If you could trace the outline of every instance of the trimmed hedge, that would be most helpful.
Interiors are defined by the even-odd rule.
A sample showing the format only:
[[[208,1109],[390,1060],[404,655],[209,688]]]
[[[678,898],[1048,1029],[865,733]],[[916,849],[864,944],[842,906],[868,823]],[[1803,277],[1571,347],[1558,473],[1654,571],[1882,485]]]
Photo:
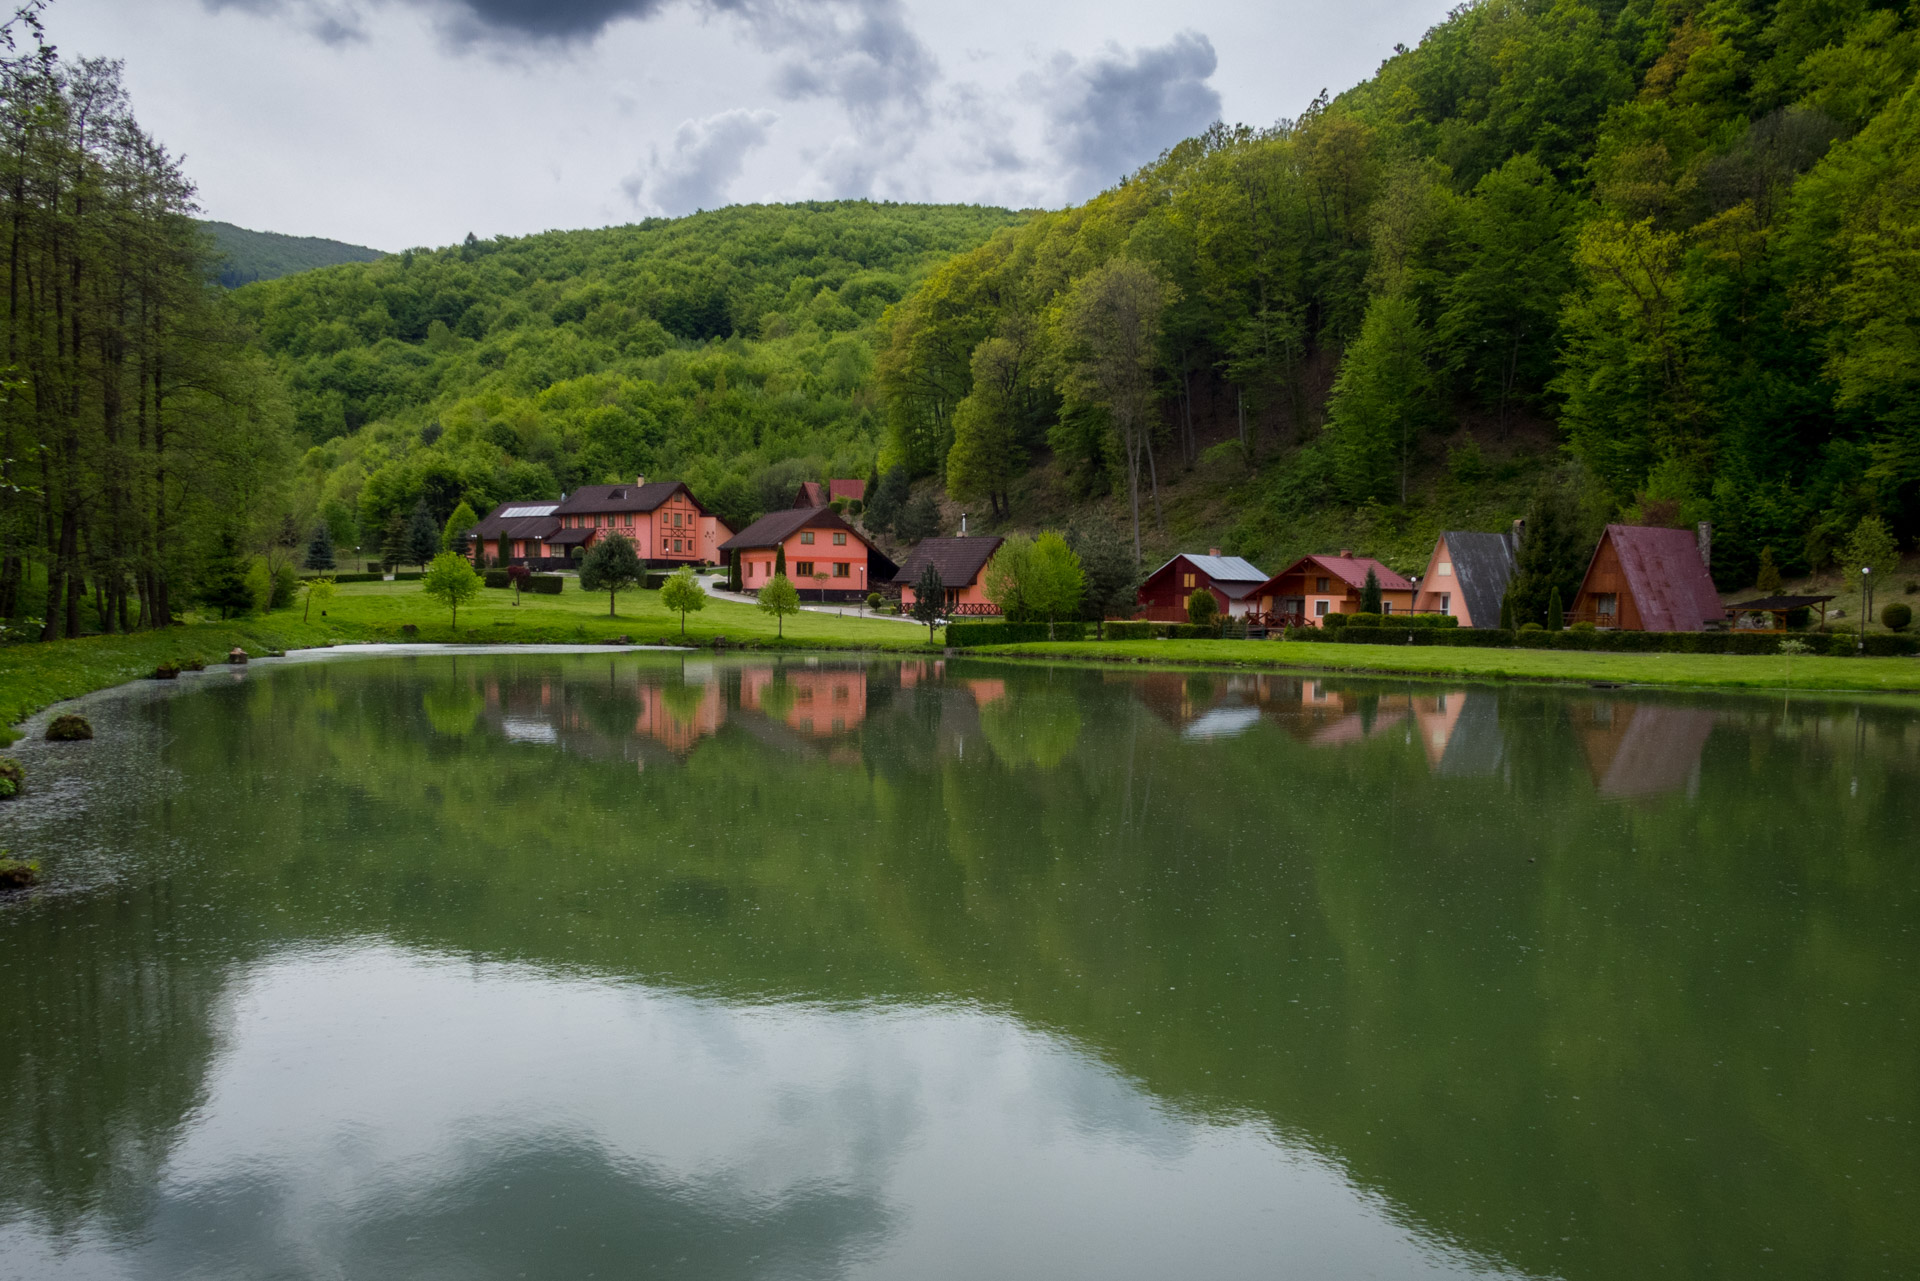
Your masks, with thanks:
[[[380,573],[369,573],[347,572],[345,573],[317,574],[312,577],[327,576],[332,577],[336,583],[346,583],[380,581],[385,577]]]
[[[489,569],[483,572],[484,585],[488,588],[511,588],[511,579],[506,569]]]
[[[1087,625],[1079,621],[1061,621],[1055,624],[1050,638],[1047,623],[985,623],[949,623],[946,628],[946,644],[955,647],[969,647],[985,645],[1042,642],[1052,639],[1062,641],[1080,641],[1086,639]]]
[[[1143,640],[1152,639],[1164,635],[1164,631],[1156,632],[1156,628],[1163,628],[1165,624],[1158,624],[1146,621],[1108,621],[1103,628],[1105,639],[1117,641]]]
[[[1346,627],[1431,628],[1458,628],[1458,620],[1455,616],[1440,614],[1419,614],[1399,615],[1357,613],[1343,616],[1347,619]]]
[[[1328,638],[1341,643],[1546,649],[1612,652],[1648,652],[1777,655],[1783,637],[1780,633],[1727,632],[1551,631],[1509,631],[1501,629],[1464,629],[1404,627],[1364,627],[1349,625]],[[1867,636],[1866,653],[1875,656],[1903,656],[1920,654],[1920,638],[1878,634]],[[1858,637],[1844,634],[1830,637],[1824,651],[1833,656],[1855,655]],[[1816,653],[1821,652],[1820,637],[1806,637]]]
[[[561,594],[565,579],[561,575],[535,574],[528,577],[523,586],[523,590],[544,594]]]

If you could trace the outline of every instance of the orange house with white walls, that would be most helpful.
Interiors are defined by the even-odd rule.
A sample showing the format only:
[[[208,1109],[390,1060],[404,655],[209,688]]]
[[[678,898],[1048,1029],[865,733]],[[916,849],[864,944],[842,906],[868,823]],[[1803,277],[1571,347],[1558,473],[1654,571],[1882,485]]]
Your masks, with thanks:
[[[742,590],[753,593],[768,585],[783,559],[786,575],[806,599],[810,591],[820,600],[848,601],[862,599],[879,584],[889,581],[896,569],[892,561],[871,545],[829,506],[806,509],[789,509],[770,513],[717,546],[722,557],[739,554]]]

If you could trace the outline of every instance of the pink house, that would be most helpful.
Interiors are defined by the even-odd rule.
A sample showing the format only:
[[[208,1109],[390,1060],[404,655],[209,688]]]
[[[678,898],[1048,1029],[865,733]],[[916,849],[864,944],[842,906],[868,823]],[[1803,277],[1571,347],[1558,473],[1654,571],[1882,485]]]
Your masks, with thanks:
[[[722,556],[740,555],[742,588],[755,593],[770,582],[783,558],[787,576],[803,594],[814,590],[821,600],[855,600],[865,597],[876,585],[887,582],[896,570],[892,561],[868,543],[829,506],[806,509],[789,509],[768,514],[718,546]]]

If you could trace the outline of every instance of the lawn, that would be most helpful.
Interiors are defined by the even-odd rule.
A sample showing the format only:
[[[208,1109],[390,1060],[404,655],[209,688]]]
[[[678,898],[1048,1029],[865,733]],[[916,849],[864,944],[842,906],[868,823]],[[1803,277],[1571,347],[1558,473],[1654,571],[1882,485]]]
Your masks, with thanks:
[[[663,609],[657,591],[621,592],[615,617],[609,618],[606,595],[580,593],[571,579],[559,596],[525,594],[517,606],[510,590],[485,589],[479,602],[460,611],[457,634],[446,609],[428,598],[417,583],[342,583],[326,612],[303,624],[299,608],[232,622],[194,621],[160,631],[89,637],[50,644],[26,643],[0,647],[0,744],[13,737],[6,728],[54,702],[146,676],[163,663],[222,662],[236,645],[254,655],[339,642],[396,641],[479,644],[606,642],[623,636],[638,644],[736,645],[911,650],[925,647],[926,631],[896,620],[802,612],[784,619],[784,639],[777,638],[776,621],[753,606],[710,598],[704,611],[688,615],[684,643],[678,617]]]
[[[1156,640],[1115,642],[1039,643],[980,647],[966,652],[979,655],[1300,668],[1328,671],[1369,671],[1408,674],[1728,688],[1786,688],[1788,663],[1783,657],[1697,654],[1632,654],[1550,650],[1384,646],[1292,641]],[[1920,658],[1853,658],[1801,657],[1791,660],[1791,685],[1795,689],[1882,692],[1920,692]]]

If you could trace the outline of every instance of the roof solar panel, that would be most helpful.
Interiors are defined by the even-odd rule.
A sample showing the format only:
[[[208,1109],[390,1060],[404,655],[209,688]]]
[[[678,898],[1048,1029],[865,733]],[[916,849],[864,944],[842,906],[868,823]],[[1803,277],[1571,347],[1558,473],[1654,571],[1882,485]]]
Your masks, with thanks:
[[[557,504],[532,506],[517,506],[504,509],[500,514],[501,518],[517,518],[547,516],[552,514],[557,509]]]

